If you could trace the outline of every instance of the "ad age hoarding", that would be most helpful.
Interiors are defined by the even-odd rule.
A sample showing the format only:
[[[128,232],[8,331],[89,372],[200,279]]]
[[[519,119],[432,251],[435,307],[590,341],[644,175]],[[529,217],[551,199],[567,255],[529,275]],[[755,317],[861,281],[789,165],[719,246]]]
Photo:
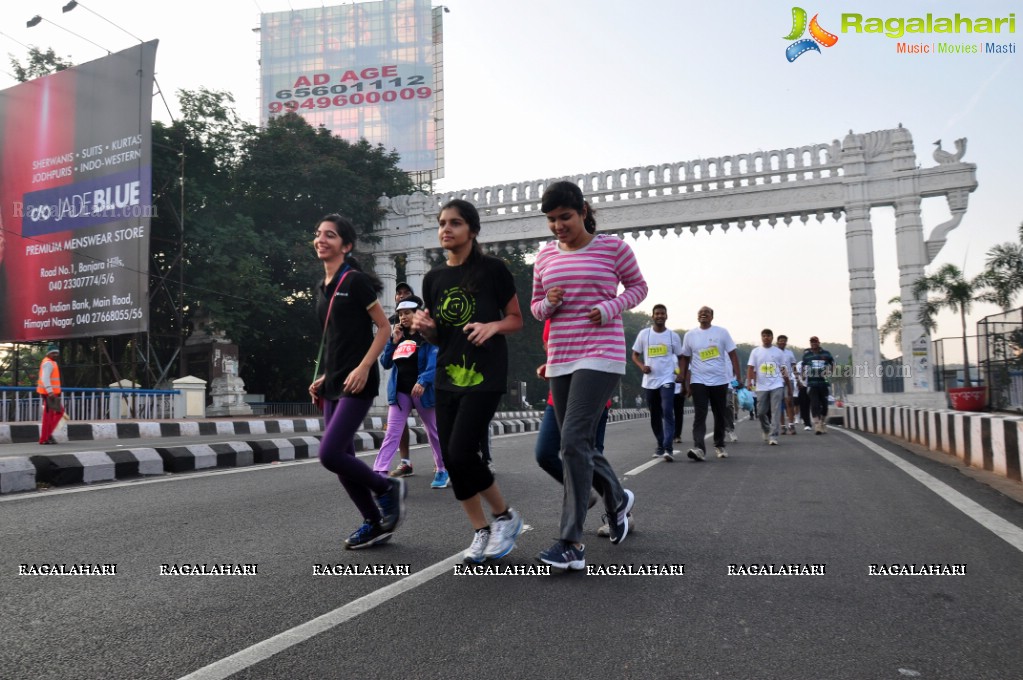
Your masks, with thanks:
[[[438,101],[434,70],[434,32],[430,0],[384,0],[372,2],[262,14],[260,34],[261,50],[261,122],[264,126],[271,117],[294,111],[315,127],[321,126],[353,143],[362,138],[400,153],[399,167],[408,172],[436,170],[436,122]]]
[[[151,108],[157,40],[0,91],[0,299],[0,341],[44,341],[145,331],[148,326],[148,269],[151,199]]]

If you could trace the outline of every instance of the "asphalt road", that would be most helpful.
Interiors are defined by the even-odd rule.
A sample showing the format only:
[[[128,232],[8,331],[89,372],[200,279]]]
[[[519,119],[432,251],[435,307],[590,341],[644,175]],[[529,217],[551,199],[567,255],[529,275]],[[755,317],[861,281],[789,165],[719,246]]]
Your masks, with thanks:
[[[636,496],[636,529],[619,547],[595,536],[599,513],[588,518],[587,563],[594,567],[684,567],[684,575],[456,576],[454,557],[468,545],[472,533],[451,492],[430,490],[429,452],[414,451],[408,518],[391,543],[368,551],[343,551],[341,541],[360,521],[336,480],[313,461],[109,485],[68,493],[60,491],[0,498],[0,678],[43,678],[392,678],[847,678],[1020,679],[1023,669],[1023,506],[947,466],[908,453],[877,438],[854,438],[833,428],[830,435],[783,437],[778,448],[762,445],[752,423],[743,422],[728,460],[651,462],[652,435],[644,421],[609,425],[608,457]],[[511,554],[494,564],[529,566],[557,535],[561,493],[533,461],[533,433],[494,439],[499,485],[530,527]],[[161,565],[256,564],[256,576],[160,576]],[[23,565],[116,564],[116,576],[18,575]],[[408,569],[410,576],[315,576],[316,564]],[[871,565],[915,565],[965,571],[959,575],[870,575]],[[824,575],[728,575],[760,565],[823,567]],[[891,461],[862,442],[869,441],[895,456]]]

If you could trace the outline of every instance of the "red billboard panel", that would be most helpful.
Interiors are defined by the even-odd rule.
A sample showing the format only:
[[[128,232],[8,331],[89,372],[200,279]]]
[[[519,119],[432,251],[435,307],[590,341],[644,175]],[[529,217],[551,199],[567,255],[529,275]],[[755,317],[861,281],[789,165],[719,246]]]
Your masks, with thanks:
[[[148,270],[151,200],[151,105],[157,40],[106,57],[0,91],[0,341],[35,341],[120,334],[148,329]]]

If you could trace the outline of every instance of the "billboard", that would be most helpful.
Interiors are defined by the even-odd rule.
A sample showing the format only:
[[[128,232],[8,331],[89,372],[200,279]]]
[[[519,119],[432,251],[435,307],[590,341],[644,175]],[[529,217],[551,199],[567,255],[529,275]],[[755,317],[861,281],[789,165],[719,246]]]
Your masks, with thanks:
[[[151,105],[157,40],[88,63],[0,91],[0,340],[11,342],[65,339],[145,331],[148,326],[148,270],[151,199]]]
[[[439,81],[435,79],[435,59],[442,55],[439,41],[435,50],[433,11],[428,0],[382,0],[373,2],[262,14],[261,26],[261,123],[265,126],[270,117],[292,111],[304,117],[314,128],[322,126],[352,143],[362,138],[400,153],[399,166],[406,172],[439,171],[437,130],[440,126]]]

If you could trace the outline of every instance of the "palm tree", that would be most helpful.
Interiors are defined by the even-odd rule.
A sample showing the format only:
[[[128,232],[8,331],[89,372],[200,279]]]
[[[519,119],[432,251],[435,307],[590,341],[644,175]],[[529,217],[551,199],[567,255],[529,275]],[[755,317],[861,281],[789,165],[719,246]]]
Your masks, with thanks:
[[[1008,311],[1012,306],[1013,300],[1018,293],[1023,290],[1023,223],[1021,223],[1018,232],[1018,243],[1008,242],[994,246],[987,254],[987,269],[984,275],[991,290],[990,299],[1000,306],[1004,311]]]
[[[888,304],[898,304],[901,306],[892,310],[879,329],[881,343],[884,342],[889,335],[894,335],[895,343],[901,347],[902,335],[902,321],[901,296],[894,296],[888,302]]]
[[[974,301],[993,301],[994,295],[985,289],[989,283],[985,273],[967,281],[961,269],[952,264],[944,264],[934,274],[918,279],[913,287],[914,296],[918,301],[923,297],[925,301],[920,311],[919,321],[924,327],[931,329],[936,328],[935,314],[944,308],[959,313],[961,319],[964,366],[964,386],[970,386],[970,368],[968,352],[966,316],[970,313]]]
[[[901,347],[902,341],[902,319],[901,296],[893,296],[887,304],[897,304],[901,306],[893,309],[879,329],[880,338],[883,343],[889,335],[894,335],[895,343]],[[922,309],[919,320],[925,331],[931,334],[936,330],[936,323],[934,319],[938,311],[930,300],[923,303],[923,308],[927,310],[926,315]]]

